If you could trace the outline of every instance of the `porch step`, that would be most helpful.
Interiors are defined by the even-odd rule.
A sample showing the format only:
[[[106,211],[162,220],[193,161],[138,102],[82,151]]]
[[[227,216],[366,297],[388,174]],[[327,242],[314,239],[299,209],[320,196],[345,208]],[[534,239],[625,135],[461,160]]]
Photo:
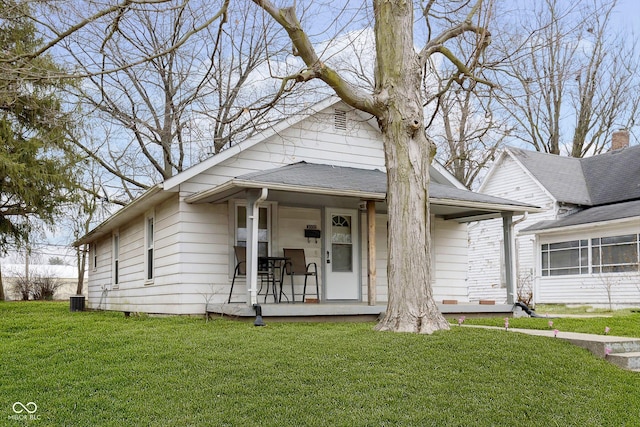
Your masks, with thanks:
[[[604,359],[613,364],[627,370],[640,372],[640,339],[636,338],[618,337],[606,335],[599,335],[565,332],[558,332],[556,336],[554,332],[547,330],[535,330],[513,329],[510,331],[524,333],[531,335],[547,336],[565,340],[577,346],[587,349],[596,356]]]
[[[597,335],[579,334],[564,334],[563,338],[575,345],[585,348],[592,352],[595,355],[604,359],[608,351],[610,356],[613,354],[619,354],[640,352],[640,339],[620,337],[601,336]],[[581,336],[574,336],[576,335],[583,335]]]
[[[624,369],[635,371],[640,371],[640,352],[627,352],[623,353],[612,353],[607,356],[606,360]]]

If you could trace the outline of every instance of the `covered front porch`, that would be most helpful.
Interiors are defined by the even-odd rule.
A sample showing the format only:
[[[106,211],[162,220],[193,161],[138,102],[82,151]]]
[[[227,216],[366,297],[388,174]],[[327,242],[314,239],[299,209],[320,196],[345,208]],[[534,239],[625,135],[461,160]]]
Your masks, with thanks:
[[[207,313],[241,317],[255,317],[257,306],[265,318],[366,318],[375,319],[386,310],[386,174],[378,170],[367,170],[329,165],[298,163],[271,170],[257,172],[237,177],[220,185],[184,198],[188,204],[229,204],[230,217],[236,215],[235,235],[240,236],[238,223],[242,222],[242,234],[246,233],[246,275],[234,285],[246,288],[240,303],[231,303],[231,292],[228,302],[216,301],[207,305]],[[489,304],[468,301],[466,290],[466,255],[467,245],[466,222],[502,217],[505,231],[505,254],[512,254],[511,232],[513,215],[521,214],[535,207],[494,197],[477,194],[433,177],[432,173],[430,197],[432,236],[434,242],[434,295],[443,313],[451,315],[511,313],[516,293],[512,258],[506,255],[507,286],[504,300]],[[295,304],[270,300],[266,304],[263,296],[259,295],[261,280],[259,271],[260,259],[265,257],[258,246],[261,233],[274,237],[264,247],[268,257],[283,257],[283,248],[292,247],[304,248],[307,256],[317,263],[321,294],[310,304],[297,299]],[[318,237],[301,237],[312,223]],[[234,265],[233,246],[239,243],[237,238],[230,245],[230,266]],[[351,236],[346,241],[340,227],[350,228]],[[268,218],[263,220],[259,210],[269,206]],[[338,250],[352,258],[344,262],[338,259]],[[279,284],[287,293],[289,285],[287,280]],[[234,209],[240,203],[247,208]],[[451,244],[451,239],[456,240],[458,247]],[[342,272],[333,267],[340,264]],[[349,276],[342,274],[346,269],[350,272]],[[460,304],[444,303],[455,300]]]

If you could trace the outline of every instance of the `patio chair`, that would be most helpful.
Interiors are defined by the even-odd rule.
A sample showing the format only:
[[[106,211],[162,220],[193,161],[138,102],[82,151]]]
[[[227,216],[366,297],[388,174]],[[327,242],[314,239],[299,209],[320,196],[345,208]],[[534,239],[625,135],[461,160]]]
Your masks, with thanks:
[[[239,246],[234,246],[234,250],[235,256],[237,263],[235,267],[233,276],[232,283],[228,299],[228,303],[232,302],[231,300],[236,278],[239,276],[246,276],[246,248]]]
[[[228,303],[232,302],[231,300],[236,278],[240,276],[246,277],[246,247],[242,246],[234,246],[234,250],[235,256],[237,263],[235,267],[232,282],[231,288],[229,294]],[[265,278],[270,279],[270,271],[267,270],[265,266],[259,263],[258,266],[258,275],[261,280],[261,286],[258,292],[260,294],[262,287],[263,282]],[[266,299],[267,295],[265,295],[265,303]],[[267,293],[268,295],[268,288]]]
[[[304,249],[283,249],[284,255],[288,260],[285,265],[285,273],[291,277],[292,297],[292,302],[295,302],[294,283],[294,276],[304,276],[304,284],[302,296],[302,302],[305,302],[306,297],[307,281],[310,275],[315,277],[315,295],[319,302],[319,289],[317,269],[317,264],[313,262],[307,264],[306,261]]]

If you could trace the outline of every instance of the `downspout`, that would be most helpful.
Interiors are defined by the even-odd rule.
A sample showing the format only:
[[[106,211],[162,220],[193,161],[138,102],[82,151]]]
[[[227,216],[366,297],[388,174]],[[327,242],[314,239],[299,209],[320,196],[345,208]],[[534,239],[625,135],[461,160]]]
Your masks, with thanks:
[[[248,240],[249,246],[247,256],[247,277],[249,287],[250,303],[255,310],[257,315],[254,325],[259,326],[264,326],[262,319],[261,307],[258,303],[257,294],[258,290],[257,285],[258,259],[258,243],[259,221],[259,205],[268,197],[268,188],[262,188],[258,197],[254,200],[248,199],[247,214],[247,224],[250,231]]]

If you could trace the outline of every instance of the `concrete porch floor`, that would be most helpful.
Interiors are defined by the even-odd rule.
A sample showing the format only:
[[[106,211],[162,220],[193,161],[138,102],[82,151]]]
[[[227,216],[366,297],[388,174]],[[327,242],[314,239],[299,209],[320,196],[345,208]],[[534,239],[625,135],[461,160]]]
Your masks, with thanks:
[[[323,321],[375,321],[386,309],[386,303],[371,306],[365,303],[266,303],[261,305],[263,319],[274,321],[306,321],[310,322]],[[512,316],[515,307],[510,304],[483,305],[471,302],[462,304],[437,304],[441,312],[447,318],[463,315],[471,317],[484,316]],[[233,303],[229,304],[208,304],[207,313],[211,316],[227,316],[235,318],[255,318],[256,313],[252,306],[244,303]]]

